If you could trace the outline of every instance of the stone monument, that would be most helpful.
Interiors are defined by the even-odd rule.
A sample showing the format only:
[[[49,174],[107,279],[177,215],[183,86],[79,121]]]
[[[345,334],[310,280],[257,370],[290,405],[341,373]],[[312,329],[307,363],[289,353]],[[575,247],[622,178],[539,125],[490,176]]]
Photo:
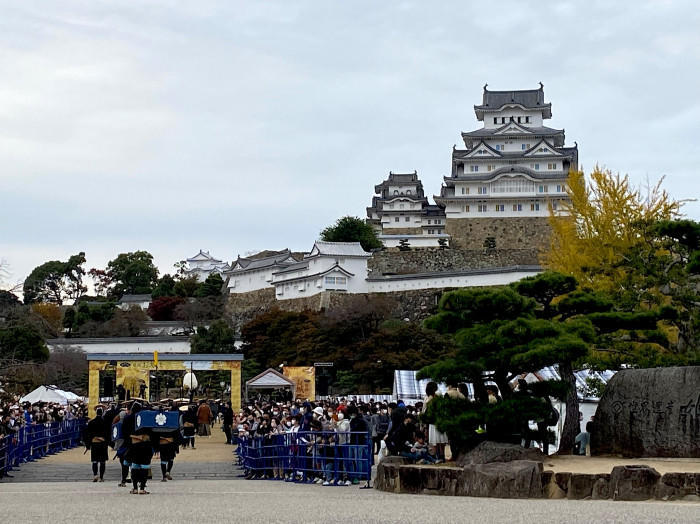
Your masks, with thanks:
[[[623,370],[617,373],[607,385],[596,412],[594,428],[591,437],[592,454],[617,454],[629,457],[700,457],[700,366],[681,367]]]

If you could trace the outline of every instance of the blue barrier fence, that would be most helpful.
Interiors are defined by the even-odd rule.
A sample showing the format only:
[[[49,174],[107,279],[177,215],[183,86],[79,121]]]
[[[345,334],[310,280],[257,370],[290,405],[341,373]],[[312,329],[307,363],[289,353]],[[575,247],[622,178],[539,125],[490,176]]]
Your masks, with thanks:
[[[21,464],[33,461],[79,445],[81,438],[81,432],[87,421],[81,419],[67,421],[27,425],[19,429],[17,433],[0,438],[0,478],[4,476],[14,468],[19,468]]]
[[[294,482],[311,482],[318,478],[334,484],[346,481],[356,482],[363,481],[370,482],[373,459],[372,440],[369,432],[351,432],[341,433],[330,431],[301,431],[296,433],[276,434],[254,437],[238,437],[237,460],[248,478],[282,479]]]

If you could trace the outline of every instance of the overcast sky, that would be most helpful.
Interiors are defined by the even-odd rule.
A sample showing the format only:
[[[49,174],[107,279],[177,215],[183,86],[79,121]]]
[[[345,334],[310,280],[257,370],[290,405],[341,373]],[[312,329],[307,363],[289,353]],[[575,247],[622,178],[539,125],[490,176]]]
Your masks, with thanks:
[[[0,257],[10,265],[11,281],[23,280],[34,266],[85,250],[89,267],[102,267],[119,253],[142,249],[151,252],[162,272],[172,271],[172,264],[203,249],[227,260],[261,249],[309,250],[321,229],[344,214],[364,217],[376,185],[392,171],[418,171],[428,195],[438,194],[443,175],[449,174],[451,150],[462,132],[480,127],[473,112],[486,82],[492,90],[536,88],[541,80],[554,115],[547,125],[566,129],[567,145],[579,142],[580,161],[588,172],[596,163],[630,175],[636,184],[666,176],[665,186],[675,199],[699,197],[698,148],[700,125],[700,11],[697,1],[477,2],[312,1],[77,1],[45,2],[0,0]],[[686,205],[687,216],[700,220],[700,203]]]

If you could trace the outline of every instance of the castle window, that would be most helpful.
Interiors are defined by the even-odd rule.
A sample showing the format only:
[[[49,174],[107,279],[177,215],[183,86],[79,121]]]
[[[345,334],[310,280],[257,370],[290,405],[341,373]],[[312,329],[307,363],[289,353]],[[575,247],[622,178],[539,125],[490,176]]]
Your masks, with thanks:
[[[505,208],[504,204],[496,204],[495,207],[495,211],[499,212],[503,212],[505,209]]]
[[[471,165],[470,167],[470,171],[473,172],[478,172],[479,165]]]
[[[409,222],[410,221],[410,217],[408,216],[405,217],[405,222]]]
[[[437,224],[441,224],[441,220],[440,219],[436,219],[435,222]]]
[[[427,219],[429,220],[427,222],[429,226],[431,223],[431,219]]]
[[[531,211],[539,211],[540,209],[539,201],[535,203],[531,203]]]
[[[399,222],[400,220],[400,216],[399,218],[398,216],[394,218],[395,223],[396,222]]]
[[[552,202],[552,208],[553,210],[557,210],[557,202],[556,200]]]
[[[501,123],[504,124],[505,124],[505,117],[502,117],[501,119]]]
[[[512,209],[514,211],[522,211],[522,204],[513,204]]]
[[[394,190],[394,195],[398,195],[399,193],[399,191],[398,190]]]
[[[519,115],[517,118],[517,122],[520,123],[521,123],[521,118]]]
[[[478,189],[478,194],[482,195],[488,193],[488,187],[486,186],[479,186]]]
[[[496,117],[493,118],[493,123],[496,124],[498,123],[498,118]]]
[[[539,185],[538,188],[538,192],[541,193],[547,193],[548,191],[548,185],[544,184],[546,185]]]
[[[510,116],[509,119],[510,122],[514,122],[514,117],[512,116]]]
[[[535,163],[534,165],[534,169],[537,170],[541,169],[540,168],[540,164],[539,163]]]
[[[525,118],[525,123],[530,123],[530,118],[531,117],[527,116]]]
[[[478,207],[478,212],[486,212],[487,210],[487,205],[485,204],[479,204]]]
[[[547,166],[548,170],[555,170],[557,165],[556,163],[548,163]]]
[[[556,191],[559,192],[565,192],[566,190],[566,189],[565,185],[557,185],[556,187]]]
[[[465,205],[464,208],[464,212],[470,212],[470,207],[469,205]]]

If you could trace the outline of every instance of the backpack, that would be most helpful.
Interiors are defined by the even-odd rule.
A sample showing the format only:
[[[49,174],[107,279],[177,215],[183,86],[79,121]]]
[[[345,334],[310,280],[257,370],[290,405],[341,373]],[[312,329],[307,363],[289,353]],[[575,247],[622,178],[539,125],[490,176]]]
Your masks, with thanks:
[[[376,433],[379,434],[386,434],[389,426],[389,417],[386,415],[379,415],[378,420],[376,427]]]

